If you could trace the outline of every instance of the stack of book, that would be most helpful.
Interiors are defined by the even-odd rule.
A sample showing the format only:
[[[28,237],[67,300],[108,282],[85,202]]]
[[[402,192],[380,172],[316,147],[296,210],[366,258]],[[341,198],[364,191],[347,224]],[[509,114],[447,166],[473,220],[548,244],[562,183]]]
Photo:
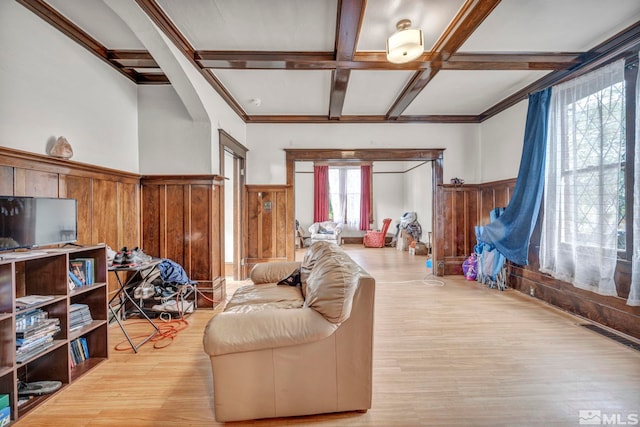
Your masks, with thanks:
[[[70,350],[71,368],[81,363],[89,358],[89,351],[86,338],[81,337],[70,342]]]
[[[23,363],[29,359],[54,345],[54,337],[56,333],[60,331],[60,320],[57,318],[48,318],[48,313],[40,309],[34,309],[20,314],[16,316],[16,363]]]
[[[75,303],[70,305],[69,310],[69,325],[70,331],[78,329],[91,324],[93,320],[90,311],[89,306],[85,304]]]

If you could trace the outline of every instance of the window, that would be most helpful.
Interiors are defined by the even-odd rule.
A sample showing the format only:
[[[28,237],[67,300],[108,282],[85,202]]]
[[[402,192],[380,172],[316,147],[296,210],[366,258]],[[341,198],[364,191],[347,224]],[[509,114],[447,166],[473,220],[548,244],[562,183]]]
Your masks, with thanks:
[[[329,216],[334,221],[343,223],[350,229],[359,229],[360,221],[361,185],[361,174],[360,167],[329,167]]]
[[[625,121],[626,116],[624,60],[619,60],[593,72],[553,87],[549,118],[544,194],[544,212],[541,236],[540,257],[540,269],[558,279],[572,283],[577,287],[606,295],[617,295],[614,277],[619,250],[626,250],[626,197],[625,168],[627,139]]]
[[[567,243],[575,241],[581,244],[595,246],[614,246],[619,250],[626,250],[625,211],[625,165],[626,149],[625,126],[625,92],[624,81],[619,81],[603,88],[599,88],[564,105],[560,123],[562,178],[561,182],[562,190],[562,242]],[[601,231],[608,233],[616,232],[616,239],[602,239]],[[612,227],[601,230],[607,224]]]

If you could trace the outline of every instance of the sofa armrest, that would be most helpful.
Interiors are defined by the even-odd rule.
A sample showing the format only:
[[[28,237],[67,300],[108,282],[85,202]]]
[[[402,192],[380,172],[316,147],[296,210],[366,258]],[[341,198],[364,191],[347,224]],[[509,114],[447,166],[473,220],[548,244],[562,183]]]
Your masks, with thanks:
[[[279,262],[275,261],[273,262],[268,262],[256,264],[252,269],[249,275],[250,278],[254,284],[275,283],[286,277],[296,269],[300,267],[301,263],[293,261],[285,261]]]
[[[331,335],[339,325],[328,322],[321,314],[310,308],[305,307],[297,309],[267,309],[241,313],[227,312],[220,313],[209,321],[204,332],[204,351],[212,356],[297,345],[321,340]]]

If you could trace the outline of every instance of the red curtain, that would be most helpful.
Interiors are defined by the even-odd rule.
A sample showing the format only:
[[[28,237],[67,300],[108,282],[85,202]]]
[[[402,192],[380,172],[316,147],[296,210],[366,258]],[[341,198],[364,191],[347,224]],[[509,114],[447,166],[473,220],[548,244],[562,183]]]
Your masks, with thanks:
[[[371,165],[361,165],[361,191],[360,214],[360,230],[368,230],[370,225],[371,199]]]
[[[323,165],[321,166],[314,166],[314,222],[321,222],[329,220],[329,200],[328,177],[328,165]]]

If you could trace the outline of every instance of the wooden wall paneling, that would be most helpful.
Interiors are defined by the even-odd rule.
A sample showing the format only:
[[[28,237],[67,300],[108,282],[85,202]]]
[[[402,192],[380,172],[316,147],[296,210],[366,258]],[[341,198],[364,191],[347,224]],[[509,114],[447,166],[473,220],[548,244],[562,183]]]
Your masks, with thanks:
[[[117,191],[117,183],[113,181],[97,180],[92,180],[92,197],[90,201],[92,221],[92,229],[91,242],[104,242],[115,250],[119,250],[125,243],[118,241]],[[108,280],[108,288],[109,298],[117,291],[119,286],[115,277],[115,273],[110,273]]]
[[[189,216],[188,193],[189,188],[188,184],[182,185],[168,184],[165,188],[166,201],[165,206],[166,212],[164,224],[166,228],[165,233],[166,237],[165,244],[166,245],[163,257],[168,258],[182,265],[188,272],[185,260],[185,239],[188,235],[187,221]]]
[[[140,233],[140,210],[139,205],[140,192],[138,183],[127,183],[119,182],[117,186],[117,239],[118,245],[127,245],[132,248],[141,246]],[[116,250],[121,248],[113,248]]]
[[[262,239],[259,227],[259,222],[258,218],[260,214],[260,199],[257,191],[252,191],[251,186],[245,186],[246,192],[245,198],[247,209],[246,217],[247,217],[245,229],[247,234],[246,245],[246,250],[245,252],[247,259],[261,258],[261,251],[257,248],[260,248],[262,244]]]
[[[436,222],[443,228],[442,233],[442,258],[438,258],[442,264],[437,266],[438,275],[442,269],[442,274],[462,274],[462,263],[471,254],[476,243],[475,234],[475,226],[479,221],[479,191],[477,186],[469,185],[462,186],[442,185],[440,189],[443,208],[442,216],[445,220]]]
[[[59,178],[59,174],[52,172],[48,172],[28,169],[16,168],[14,172],[15,176],[15,196],[46,197],[59,197],[59,186],[58,182]]]
[[[182,266],[190,279],[198,282],[198,288],[201,292],[198,296],[198,307],[214,308],[225,296],[224,264],[222,247],[224,240],[221,221],[222,200],[220,199],[221,177],[210,175],[205,176],[146,176],[141,179],[142,244],[149,254],[153,256],[171,259]]]
[[[14,195],[14,168],[9,166],[0,166],[0,195]]]
[[[190,187],[190,195],[191,199],[188,205],[199,207],[190,211],[190,229],[188,234],[191,244],[189,248],[190,251],[187,264],[190,272],[190,278],[193,280],[210,280],[212,272],[215,277],[221,275],[211,271],[213,265],[214,253],[214,241],[218,234],[214,232],[213,224],[216,222],[213,213],[213,205],[214,193],[219,193],[215,188],[199,185],[194,185]]]
[[[163,187],[158,185],[143,185],[141,188],[141,210],[143,213],[141,221],[142,243],[142,247],[145,253],[154,257],[159,257],[163,250],[161,235],[161,229],[160,225],[163,223],[164,199],[161,195],[163,192]]]
[[[260,250],[261,258],[266,258],[273,259],[275,256],[275,250],[277,246],[277,237],[275,234],[277,223],[274,219],[275,213],[273,209],[266,209],[264,205],[268,204],[275,205],[275,194],[269,191],[264,191],[259,199],[258,209],[260,222],[259,227],[261,235],[261,246]]]
[[[626,305],[626,299],[619,297],[602,296],[595,293],[583,290],[526,267],[510,265],[509,286],[529,296],[532,291],[535,297],[563,310],[576,314],[590,320],[612,328],[626,334],[640,339],[640,307],[633,307]]]
[[[135,225],[138,221],[139,175],[68,160],[63,160],[38,154],[0,147],[0,171],[3,191],[8,191],[9,185],[14,189],[9,194],[29,196],[63,197],[74,198],[78,201],[78,242],[82,244],[105,243],[117,250],[124,244],[137,244],[139,240],[139,227]],[[114,292],[117,285],[111,274],[109,280],[109,291]]]
[[[224,216],[224,179],[219,179],[214,181],[211,191],[211,218],[210,231],[212,238],[210,243],[211,247],[212,267],[212,274],[214,278],[219,277],[224,280],[225,274],[225,269],[224,265],[225,255],[224,251],[225,241]],[[238,213],[238,221],[241,221],[242,213]]]
[[[245,274],[257,263],[271,261],[281,261],[289,259],[288,247],[289,243],[287,232],[289,224],[293,228],[293,221],[289,217],[289,208],[288,203],[292,198],[290,194],[290,186],[252,185],[245,185],[245,198],[247,207],[246,218],[246,245]]]
[[[92,179],[85,177],[63,175],[61,178],[61,186],[63,189],[61,192],[61,197],[77,199],[77,218],[78,242],[81,244],[88,244],[97,243],[92,241],[93,234],[92,229]],[[110,242],[114,244],[117,242]]]
[[[103,242],[108,244],[113,248],[117,250],[119,245],[126,243],[118,241],[117,191],[117,183],[112,181],[98,180],[94,180],[92,185],[93,195],[91,202],[93,222],[92,237],[92,242]]]
[[[273,211],[275,214],[275,237],[276,243],[275,254],[277,258],[287,259],[287,230],[292,229],[291,222],[287,222],[287,205],[288,197],[287,186],[282,191],[278,191],[275,195],[275,204]]]

